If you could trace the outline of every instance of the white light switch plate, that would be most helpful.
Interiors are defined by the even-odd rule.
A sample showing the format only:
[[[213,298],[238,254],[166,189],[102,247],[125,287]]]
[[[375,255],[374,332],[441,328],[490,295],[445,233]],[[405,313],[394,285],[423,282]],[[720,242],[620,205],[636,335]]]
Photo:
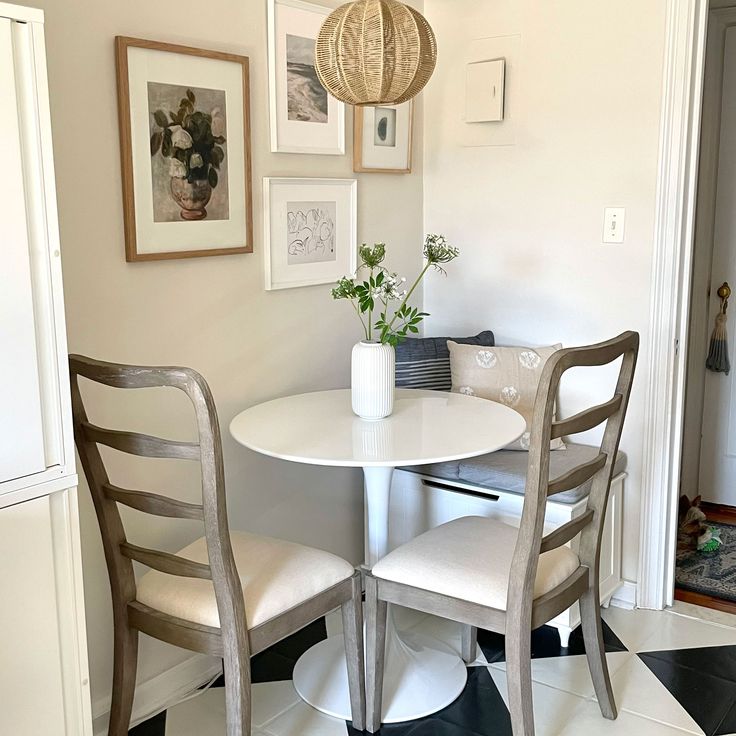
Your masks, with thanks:
[[[610,207],[604,209],[604,220],[603,243],[620,244],[624,242],[625,238],[625,222],[626,212],[625,208],[617,207]]]
[[[498,122],[504,120],[505,59],[497,59],[492,61],[475,62],[467,65],[466,93],[466,114],[465,119],[467,123],[490,122]]]

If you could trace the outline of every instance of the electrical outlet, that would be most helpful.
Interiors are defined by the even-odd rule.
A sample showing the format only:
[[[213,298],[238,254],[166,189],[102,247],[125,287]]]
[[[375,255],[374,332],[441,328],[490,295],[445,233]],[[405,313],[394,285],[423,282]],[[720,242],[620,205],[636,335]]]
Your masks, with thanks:
[[[616,207],[618,208],[609,207],[604,209],[604,220],[603,243],[620,244],[624,242],[625,236],[625,222],[626,212],[625,208]]]

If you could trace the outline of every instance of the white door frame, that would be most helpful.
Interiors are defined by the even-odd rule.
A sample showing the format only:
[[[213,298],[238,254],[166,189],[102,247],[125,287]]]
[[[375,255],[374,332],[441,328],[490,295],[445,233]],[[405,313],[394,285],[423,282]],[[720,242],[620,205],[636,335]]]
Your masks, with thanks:
[[[643,608],[661,609],[673,603],[677,515],[684,406],[688,328],[702,96],[708,9],[708,0],[667,0],[666,29],[656,218],[655,227],[649,349],[644,362],[648,386],[645,419],[643,478],[641,506],[641,541],[636,605]]]

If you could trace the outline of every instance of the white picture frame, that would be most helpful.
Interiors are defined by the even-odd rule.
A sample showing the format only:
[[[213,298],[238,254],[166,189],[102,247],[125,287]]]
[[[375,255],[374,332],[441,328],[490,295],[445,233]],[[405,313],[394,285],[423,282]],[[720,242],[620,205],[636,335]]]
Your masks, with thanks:
[[[345,105],[327,93],[318,80],[314,66],[314,46],[320,27],[333,8],[327,6],[298,0],[268,0],[268,31],[270,130],[271,151],[275,153],[345,155]]]
[[[286,178],[266,177],[263,181],[264,203],[264,244],[265,288],[270,291],[335,283],[344,276],[353,277],[357,270],[357,180],[325,178]]]
[[[412,171],[413,121],[413,100],[399,105],[386,105],[375,107],[355,107],[354,118],[354,135],[353,168],[356,173],[373,173],[408,174]]]

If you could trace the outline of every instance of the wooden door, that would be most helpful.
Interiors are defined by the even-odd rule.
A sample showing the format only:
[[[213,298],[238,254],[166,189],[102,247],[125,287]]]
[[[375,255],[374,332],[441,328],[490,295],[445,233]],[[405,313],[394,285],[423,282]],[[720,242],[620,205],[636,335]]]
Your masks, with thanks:
[[[4,113],[0,116],[0,160],[3,164],[0,185],[0,312],[0,482],[41,472],[46,466],[39,368],[36,339],[29,228],[27,216],[20,126],[17,111],[18,107],[12,21],[0,17],[0,96]]]
[[[729,322],[731,371],[729,375],[706,371],[700,464],[699,490],[706,501],[736,506],[736,359],[733,348],[736,343],[736,296],[732,299]],[[727,30],[725,49],[719,161],[714,230],[709,325],[712,329],[720,306],[717,290],[726,281],[736,290],[736,26]]]

